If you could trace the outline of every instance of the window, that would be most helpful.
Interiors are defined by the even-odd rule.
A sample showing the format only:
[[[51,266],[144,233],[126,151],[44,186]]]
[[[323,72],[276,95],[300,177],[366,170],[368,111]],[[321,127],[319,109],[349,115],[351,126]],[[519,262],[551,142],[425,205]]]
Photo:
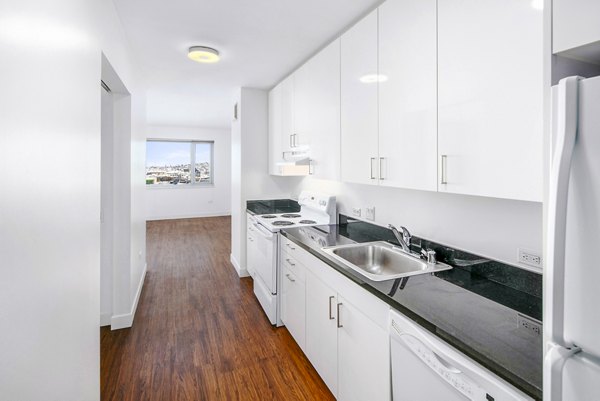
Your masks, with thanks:
[[[186,185],[188,186],[213,184],[213,148],[214,142],[200,141],[182,141],[148,140],[146,152],[146,186],[161,186],[165,187]],[[194,170],[190,166],[195,166]]]

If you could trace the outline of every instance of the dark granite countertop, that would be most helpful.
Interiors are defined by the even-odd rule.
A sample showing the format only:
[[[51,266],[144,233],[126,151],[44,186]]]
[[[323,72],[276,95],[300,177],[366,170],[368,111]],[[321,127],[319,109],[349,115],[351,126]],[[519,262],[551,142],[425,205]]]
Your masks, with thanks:
[[[536,399],[542,400],[542,360],[543,348],[541,335],[520,327],[519,322],[524,316],[540,321],[542,311],[541,288],[541,275],[533,273],[414,237],[413,243],[421,243],[423,247],[435,249],[440,260],[456,266],[451,270],[438,273],[410,277],[404,286],[394,288],[394,281],[373,282],[340,264],[320,249],[324,247],[351,243],[384,240],[397,243],[390,230],[364,222],[343,223],[347,220],[340,215],[340,225],[321,226],[283,229],[282,234],[397,310],[515,386]]]
[[[267,214],[271,214],[294,213],[300,211],[300,206],[297,201],[289,199],[276,199],[274,200],[251,200],[247,201],[247,212],[248,212],[254,215]]]

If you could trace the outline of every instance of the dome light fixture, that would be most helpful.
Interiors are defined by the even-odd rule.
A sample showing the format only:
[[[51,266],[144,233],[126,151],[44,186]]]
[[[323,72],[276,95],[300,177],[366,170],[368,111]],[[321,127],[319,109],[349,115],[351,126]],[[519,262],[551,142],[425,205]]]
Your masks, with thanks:
[[[219,53],[216,49],[208,47],[202,46],[191,46],[188,51],[188,57],[192,60],[202,63],[215,63],[219,61],[220,57]]]

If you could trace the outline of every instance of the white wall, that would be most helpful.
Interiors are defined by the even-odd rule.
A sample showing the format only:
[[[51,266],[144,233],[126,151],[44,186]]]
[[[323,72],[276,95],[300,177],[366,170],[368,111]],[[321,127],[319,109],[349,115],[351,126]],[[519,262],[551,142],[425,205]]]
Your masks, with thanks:
[[[114,94],[115,120],[122,121],[130,118],[130,126],[117,125],[115,135],[116,162],[115,170],[121,173],[115,176],[115,187],[118,198],[116,202],[120,205],[129,204],[129,208],[124,207],[115,209],[116,221],[120,223],[114,228],[119,233],[117,255],[118,261],[115,265],[113,305],[113,315],[111,319],[112,329],[129,327],[132,323],[143,284],[146,268],[146,234],[144,201],[146,106],[146,93],[143,73],[137,63],[118,15],[112,1],[96,2],[96,30],[101,51],[116,73],[124,88],[131,96]]]
[[[507,200],[492,198],[458,195],[344,183],[306,178],[293,192],[294,196],[298,196],[300,189],[310,189],[337,195],[338,212],[351,216],[353,207],[361,207],[363,220],[368,206],[376,206],[375,223],[382,225],[393,224],[397,226],[404,225],[415,235],[517,266],[517,248],[521,247],[542,254],[542,203]],[[525,266],[520,267],[531,269]]]
[[[266,91],[248,88],[240,88],[235,94],[232,106],[238,104],[239,119],[232,123],[231,139],[232,157],[232,180],[231,203],[232,228],[231,251],[231,261],[240,276],[248,275],[246,268],[246,201],[250,199],[262,199],[289,198],[293,190],[302,179],[294,177],[277,177],[268,175],[268,95]]]
[[[138,287],[134,280],[142,276],[145,256],[145,222],[137,216],[143,188],[143,144],[144,104],[143,91],[139,89],[139,73],[135,67],[112,2],[88,0],[22,0],[18,2],[0,2],[0,88],[0,111],[0,169],[3,173],[0,201],[0,322],[0,400],[99,400],[99,365],[100,153],[101,55],[103,51],[132,93],[133,125],[130,157],[133,187],[131,194],[131,221],[132,287]]]
[[[214,141],[214,185],[209,187],[191,186],[146,187],[146,220],[152,220],[196,217],[229,215],[231,210],[231,130],[194,127],[157,126],[148,126],[146,134],[147,139],[173,139]]]

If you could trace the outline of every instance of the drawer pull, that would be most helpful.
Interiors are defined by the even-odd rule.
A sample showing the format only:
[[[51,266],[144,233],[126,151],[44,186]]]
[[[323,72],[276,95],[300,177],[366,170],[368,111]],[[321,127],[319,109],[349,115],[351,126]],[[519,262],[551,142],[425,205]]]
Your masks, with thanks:
[[[342,306],[342,303],[338,303],[337,306],[337,326],[338,328],[342,328],[343,326],[341,323],[340,307]]]
[[[290,277],[290,274],[286,274],[286,278],[287,277],[289,281],[294,282],[296,281]]]
[[[297,266],[293,263],[292,263],[290,259],[286,259],[286,260],[288,263],[288,264],[292,266]]]
[[[329,318],[330,320],[334,320],[335,318],[336,317],[332,316],[332,306],[331,302],[334,298],[335,300],[335,296],[330,296],[329,299]]]

